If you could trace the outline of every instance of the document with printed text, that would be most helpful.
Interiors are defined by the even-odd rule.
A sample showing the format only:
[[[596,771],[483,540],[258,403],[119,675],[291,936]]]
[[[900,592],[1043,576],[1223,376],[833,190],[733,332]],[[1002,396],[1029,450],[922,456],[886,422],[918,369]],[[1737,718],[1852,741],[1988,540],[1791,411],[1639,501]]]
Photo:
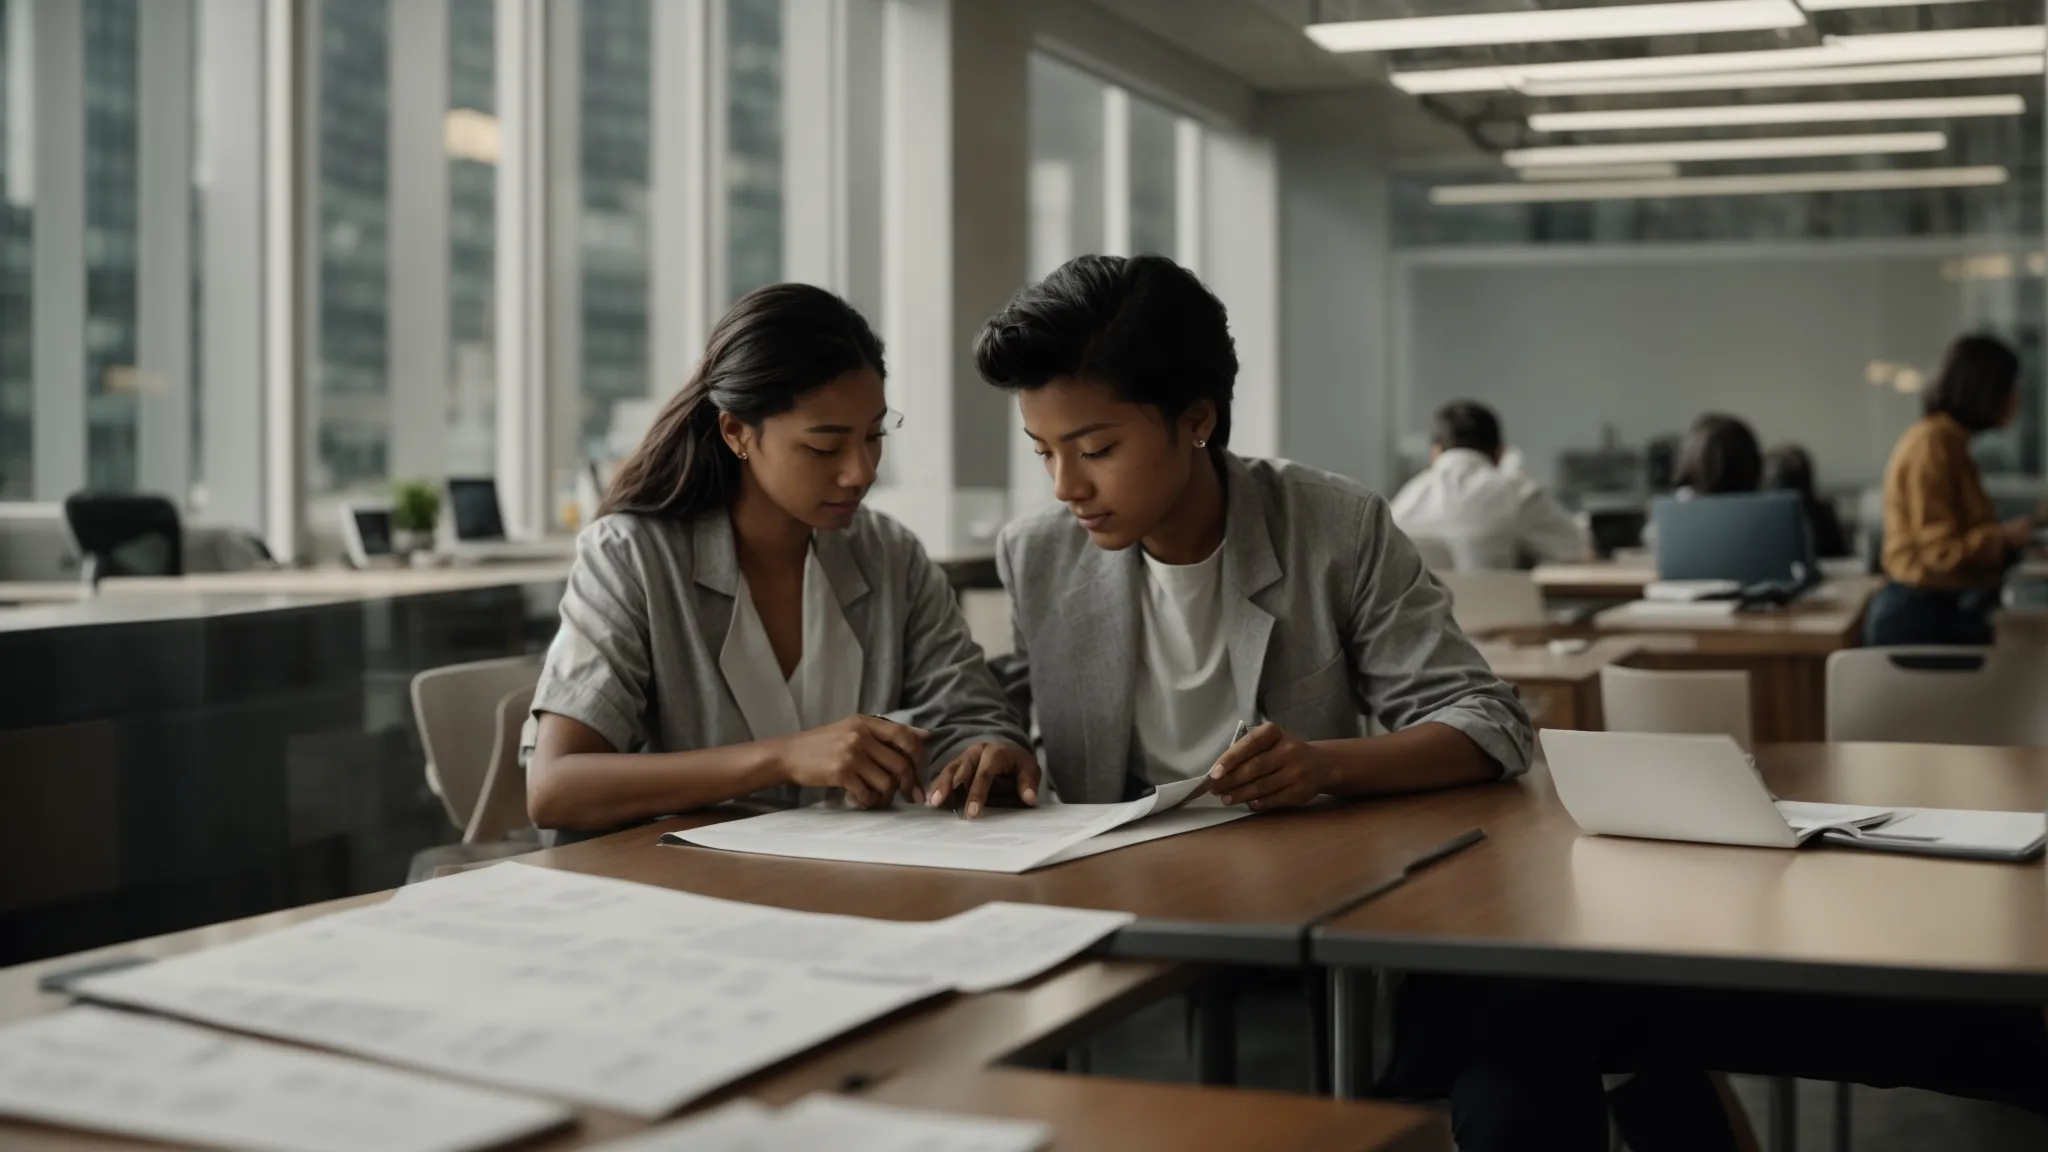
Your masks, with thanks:
[[[1033,808],[992,808],[970,821],[951,812],[913,804],[861,811],[829,802],[664,835],[664,841],[741,852],[814,859],[1016,873],[1170,835],[1211,827],[1251,815],[1245,807],[1226,807],[1204,789],[1204,776],[1159,787],[1150,795],[1117,804],[1065,804],[1049,801]]]
[[[0,1027],[0,1114],[147,1139],[270,1152],[458,1152],[489,1148],[566,1124],[572,1115],[559,1105],[383,1068],[356,1060],[230,1036],[196,1026],[95,1007],[77,1007]]]
[[[599,1146],[591,1152],[753,1152],[831,1149],[835,1152],[1034,1152],[1051,1142],[1053,1130],[1044,1123],[923,1111],[816,1093],[778,1112],[744,1099],[680,1123]]]

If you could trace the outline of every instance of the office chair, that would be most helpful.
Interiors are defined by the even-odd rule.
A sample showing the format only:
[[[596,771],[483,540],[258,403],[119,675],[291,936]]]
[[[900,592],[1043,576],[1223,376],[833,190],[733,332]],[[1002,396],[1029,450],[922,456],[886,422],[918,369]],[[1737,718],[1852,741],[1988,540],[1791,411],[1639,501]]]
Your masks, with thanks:
[[[63,505],[66,522],[82,556],[81,576],[92,586],[107,576],[180,576],[184,574],[183,533],[177,507],[161,495],[81,491],[68,497]]]

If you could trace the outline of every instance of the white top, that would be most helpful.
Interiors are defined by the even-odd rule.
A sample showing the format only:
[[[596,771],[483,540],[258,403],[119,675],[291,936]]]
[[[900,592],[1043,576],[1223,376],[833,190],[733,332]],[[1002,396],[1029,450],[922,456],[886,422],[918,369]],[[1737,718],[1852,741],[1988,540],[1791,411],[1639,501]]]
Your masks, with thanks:
[[[1429,468],[1406,484],[1390,504],[1395,524],[1428,552],[1447,550],[1455,571],[1505,570],[1515,568],[1523,551],[1542,561],[1563,562],[1587,558],[1586,538],[1574,521],[1532,478],[1502,471],[1484,453],[1458,447],[1442,452]],[[1428,541],[1435,541],[1443,547],[1432,549]]]
[[[1227,746],[1238,721],[1235,685],[1229,661],[1222,592],[1223,547],[1206,559],[1194,565],[1170,566],[1144,554],[1146,577],[1141,606],[1141,666],[1134,693],[1134,741],[1146,780],[1157,786],[1207,773]]]
[[[858,712],[863,650],[846,620],[814,547],[807,555],[802,596],[802,655],[793,673],[785,680],[744,576],[739,582],[732,615],[719,659],[720,667],[755,740],[781,736],[830,724]]]

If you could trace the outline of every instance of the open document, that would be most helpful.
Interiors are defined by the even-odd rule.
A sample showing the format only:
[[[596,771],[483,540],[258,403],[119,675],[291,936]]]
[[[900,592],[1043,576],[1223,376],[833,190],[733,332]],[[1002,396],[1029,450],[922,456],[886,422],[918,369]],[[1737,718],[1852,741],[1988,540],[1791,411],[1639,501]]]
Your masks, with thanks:
[[[1044,1123],[923,1111],[816,1093],[776,1112],[750,1100],[739,1100],[683,1122],[598,1146],[592,1152],[763,1152],[767,1150],[833,1150],[837,1152],[1034,1152],[1051,1142],[1053,1131]]]
[[[93,1007],[78,1007],[0,1027],[0,1114],[152,1140],[269,1152],[460,1152],[489,1148],[569,1123],[572,1115],[557,1105],[383,1068],[354,1060],[230,1036],[190,1025]]]
[[[1154,839],[1218,825],[1252,814],[1243,806],[1227,807],[1205,789],[1206,776],[1162,786],[1137,800],[1111,804],[1063,804],[1051,799],[1035,808],[989,808],[978,819],[966,820],[949,811],[902,803],[887,809],[858,810],[830,802],[664,835],[664,841],[733,851],[814,859],[1016,873]]]
[[[78,982],[74,991],[84,996],[651,1117],[949,987],[993,987],[1033,976],[1079,952],[1130,920],[1129,914],[994,903],[940,922],[906,923],[792,912],[509,862],[405,889],[384,905],[331,915],[260,937]]]

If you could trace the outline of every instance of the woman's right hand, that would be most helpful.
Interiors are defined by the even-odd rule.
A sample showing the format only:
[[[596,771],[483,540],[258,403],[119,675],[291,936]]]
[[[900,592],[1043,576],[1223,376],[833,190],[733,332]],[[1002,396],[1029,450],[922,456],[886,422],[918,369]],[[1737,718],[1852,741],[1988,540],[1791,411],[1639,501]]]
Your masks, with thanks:
[[[851,802],[861,808],[886,807],[899,792],[914,802],[922,802],[924,794],[919,782],[924,753],[923,742],[930,732],[868,715],[854,715],[829,725],[772,740],[775,757],[789,782],[804,787],[830,787],[843,789]]]

